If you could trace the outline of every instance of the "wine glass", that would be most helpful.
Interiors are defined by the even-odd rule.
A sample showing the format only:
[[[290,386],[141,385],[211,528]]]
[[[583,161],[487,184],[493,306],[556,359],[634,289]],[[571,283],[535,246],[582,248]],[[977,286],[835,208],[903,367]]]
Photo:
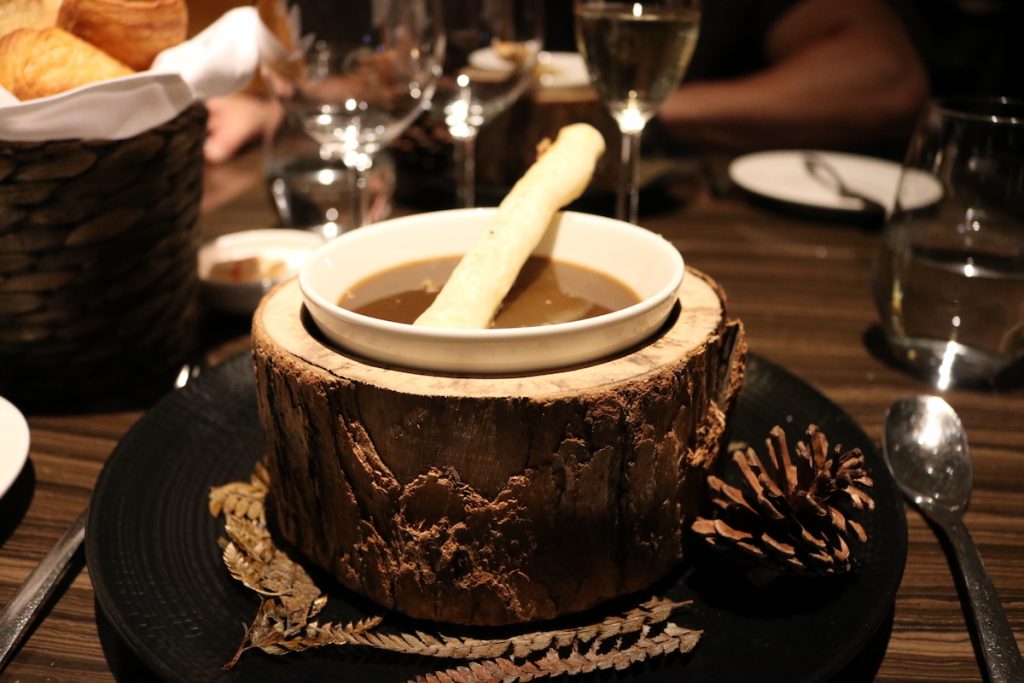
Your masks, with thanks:
[[[343,166],[352,184],[351,225],[357,227],[367,223],[366,192],[367,177],[377,152],[399,135],[430,101],[439,77],[445,46],[441,9],[437,0],[349,0],[343,3],[332,0],[261,0],[257,6],[265,27],[261,52],[264,56],[262,74],[270,89],[282,104],[289,124],[305,132],[319,147],[319,157],[328,167],[333,164]]]
[[[480,127],[513,104],[529,87],[542,45],[543,23],[543,0],[443,0],[447,40],[443,72],[433,99],[432,113],[443,120],[453,141],[455,156],[456,202],[459,207],[472,207],[475,203],[475,141]]]
[[[591,80],[600,98],[615,120],[622,134],[621,167],[616,206],[616,217],[636,224],[638,216],[638,161],[641,134],[647,123],[656,113],[660,105],[679,83],[692,56],[699,32],[700,0],[645,0],[637,2],[616,2],[604,0],[575,0],[575,19],[577,45],[587,65]]]

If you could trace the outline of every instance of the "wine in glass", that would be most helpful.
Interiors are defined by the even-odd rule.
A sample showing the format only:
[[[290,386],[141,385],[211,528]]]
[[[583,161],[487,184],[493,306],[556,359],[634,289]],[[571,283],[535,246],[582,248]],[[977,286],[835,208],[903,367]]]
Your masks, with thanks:
[[[472,207],[475,203],[475,141],[480,127],[513,104],[529,88],[542,44],[543,22],[543,0],[443,0],[447,40],[443,72],[433,99],[432,112],[443,120],[454,144],[455,158],[456,202],[459,207]]]
[[[350,0],[343,3],[330,0],[272,0],[258,5],[265,26],[263,75],[270,89],[283,105],[290,124],[304,131],[318,146],[323,167],[344,169],[353,184],[350,225],[358,227],[366,223],[366,180],[376,153],[398,136],[429,102],[436,86],[443,58],[445,40],[439,3],[435,0]],[[287,173],[289,169],[277,169],[275,173]]]
[[[576,0],[575,11],[577,45],[587,65],[591,80],[601,100],[608,109],[622,133],[621,167],[615,214],[620,219],[636,223],[638,215],[638,160],[641,134],[647,123],[656,113],[660,105],[679,83],[692,56],[699,32],[700,0],[645,0],[638,2],[612,2],[604,0]]]

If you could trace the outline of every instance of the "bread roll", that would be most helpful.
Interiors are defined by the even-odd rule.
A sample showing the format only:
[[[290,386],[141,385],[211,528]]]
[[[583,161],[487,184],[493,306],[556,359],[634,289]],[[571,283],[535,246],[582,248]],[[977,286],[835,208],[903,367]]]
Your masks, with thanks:
[[[133,70],[97,48],[59,28],[19,29],[0,38],[0,84],[22,101],[53,95],[89,83],[131,75]]]
[[[57,17],[57,26],[75,34],[136,70],[147,70],[158,53],[185,40],[188,28],[188,14],[185,0],[64,0]]]
[[[0,0],[0,37],[20,28],[29,28],[40,29],[55,26],[60,0]]]

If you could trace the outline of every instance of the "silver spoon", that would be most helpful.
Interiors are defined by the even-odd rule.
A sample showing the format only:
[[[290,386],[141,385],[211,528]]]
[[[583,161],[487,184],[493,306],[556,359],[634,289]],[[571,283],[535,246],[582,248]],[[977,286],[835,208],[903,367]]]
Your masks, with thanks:
[[[883,439],[883,450],[886,461],[900,489],[923,514],[945,532],[954,550],[966,587],[989,683],[1012,683],[1024,681],[1024,662],[997,594],[985,570],[981,557],[963,522],[963,516],[971,495],[973,474],[968,445],[963,426],[958,416],[943,399],[933,396],[911,396],[896,401],[888,410]]]

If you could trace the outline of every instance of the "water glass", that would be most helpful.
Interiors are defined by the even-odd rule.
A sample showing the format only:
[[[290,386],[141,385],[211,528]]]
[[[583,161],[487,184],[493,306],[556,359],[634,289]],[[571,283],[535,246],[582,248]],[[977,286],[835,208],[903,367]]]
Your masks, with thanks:
[[[303,131],[319,145],[317,153],[325,163],[344,165],[353,176],[350,225],[359,226],[369,223],[365,193],[378,153],[394,140],[429,104],[443,62],[445,41],[441,10],[438,0],[409,0],[382,2],[378,0],[348,0],[342,3],[325,0],[281,0],[271,3],[260,3],[260,14],[266,29],[261,47],[262,78],[286,113],[285,125]]]
[[[348,167],[335,151],[337,146],[322,144],[307,134],[299,121],[279,110],[273,125],[267,129],[264,140],[265,176],[270,199],[282,226],[314,230],[329,239],[355,227],[352,216],[361,214],[368,223],[380,221],[390,216],[396,180],[396,169],[390,154],[385,150],[377,153],[373,166],[366,172],[365,189],[361,192],[356,190],[357,177],[355,171]],[[365,205],[357,212],[353,210],[353,203],[360,199]]]
[[[926,110],[914,134],[904,164],[894,208],[887,220],[876,277],[876,300],[888,345],[898,359],[941,390],[956,386],[997,384],[1016,373],[1024,362],[1024,102],[1001,98],[975,98],[934,102]],[[922,177],[929,178],[941,199],[921,208]]]

